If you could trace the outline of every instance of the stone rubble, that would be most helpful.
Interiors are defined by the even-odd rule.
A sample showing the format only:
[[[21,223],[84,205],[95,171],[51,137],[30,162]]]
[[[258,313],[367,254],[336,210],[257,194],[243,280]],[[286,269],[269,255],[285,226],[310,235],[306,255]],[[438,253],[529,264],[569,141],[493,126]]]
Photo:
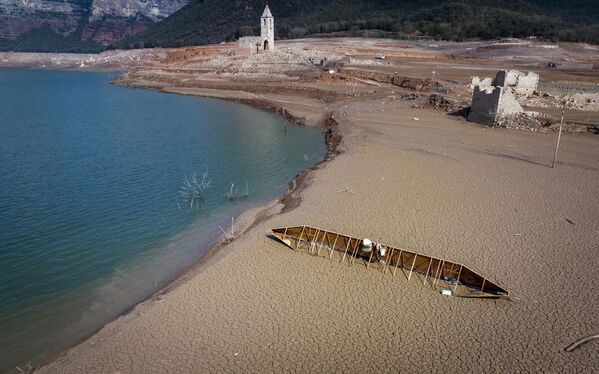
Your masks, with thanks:
[[[560,108],[584,111],[599,111],[599,93],[571,93],[559,95],[553,95],[546,93],[538,93],[529,97],[524,97],[520,99],[523,105],[527,107],[554,108]]]

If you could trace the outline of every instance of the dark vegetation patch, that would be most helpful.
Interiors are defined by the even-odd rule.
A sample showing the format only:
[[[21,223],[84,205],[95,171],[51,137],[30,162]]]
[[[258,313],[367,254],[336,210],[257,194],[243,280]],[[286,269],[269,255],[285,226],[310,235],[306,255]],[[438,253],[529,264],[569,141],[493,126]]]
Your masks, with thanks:
[[[310,36],[340,36],[401,38],[406,39],[428,37],[444,40],[490,39],[505,37],[524,37],[535,36],[556,41],[566,41],[599,43],[599,7],[594,0],[507,0],[503,1],[477,0],[430,0],[426,2],[411,0],[398,1],[390,0],[351,1],[344,0],[270,0],[269,5],[275,17],[276,37],[280,39],[300,38]],[[234,40],[242,36],[259,34],[258,20],[265,5],[265,1],[209,0],[195,0],[167,19],[154,25],[150,29],[116,43],[113,47],[126,48],[153,47],[176,47],[206,44]]]
[[[599,7],[596,0],[429,0],[425,2],[416,0],[269,0],[269,5],[275,17],[276,37],[282,39],[341,36],[407,39],[429,38],[454,41],[534,36],[554,41],[586,42],[599,44]],[[58,32],[46,25],[28,32],[14,39],[0,38],[0,50],[51,52],[98,52],[105,49],[123,48],[176,47],[216,43],[234,40],[242,36],[259,34],[258,20],[265,6],[265,0],[192,0],[189,4],[166,19],[137,34],[125,38],[106,47],[82,37],[82,30],[87,24],[87,14],[82,15],[84,20],[75,31],[68,34]],[[91,0],[80,0],[85,12],[91,4]]]

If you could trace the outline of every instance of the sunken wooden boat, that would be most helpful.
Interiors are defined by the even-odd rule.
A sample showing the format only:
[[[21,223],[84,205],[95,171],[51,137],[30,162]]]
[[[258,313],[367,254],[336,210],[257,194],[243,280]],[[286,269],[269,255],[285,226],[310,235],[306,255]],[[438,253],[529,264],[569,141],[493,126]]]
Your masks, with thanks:
[[[472,270],[461,264],[406,250],[372,242],[367,239],[360,239],[317,228],[306,226],[297,226],[272,229],[275,238],[294,250],[303,249],[314,255],[327,255],[331,259],[335,252],[342,262],[347,258],[349,264],[353,264],[357,260],[362,260],[367,268],[372,267],[395,276],[398,269],[406,276],[408,281],[416,276],[425,284],[429,285],[443,294],[461,297],[484,298],[499,298],[508,296],[508,291]]]

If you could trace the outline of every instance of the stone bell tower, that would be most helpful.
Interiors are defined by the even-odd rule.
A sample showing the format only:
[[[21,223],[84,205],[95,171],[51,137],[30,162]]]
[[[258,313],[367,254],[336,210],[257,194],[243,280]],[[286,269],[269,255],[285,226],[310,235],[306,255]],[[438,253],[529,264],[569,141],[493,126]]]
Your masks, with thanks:
[[[270,51],[274,50],[274,18],[267,4],[261,17],[261,48],[265,51]]]

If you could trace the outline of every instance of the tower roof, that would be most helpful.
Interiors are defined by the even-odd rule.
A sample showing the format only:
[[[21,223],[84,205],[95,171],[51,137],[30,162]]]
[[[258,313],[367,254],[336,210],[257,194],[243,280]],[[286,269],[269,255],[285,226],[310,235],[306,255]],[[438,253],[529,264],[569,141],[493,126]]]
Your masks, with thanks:
[[[269,8],[268,4],[267,4],[261,17],[262,18],[273,18],[273,16]]]

